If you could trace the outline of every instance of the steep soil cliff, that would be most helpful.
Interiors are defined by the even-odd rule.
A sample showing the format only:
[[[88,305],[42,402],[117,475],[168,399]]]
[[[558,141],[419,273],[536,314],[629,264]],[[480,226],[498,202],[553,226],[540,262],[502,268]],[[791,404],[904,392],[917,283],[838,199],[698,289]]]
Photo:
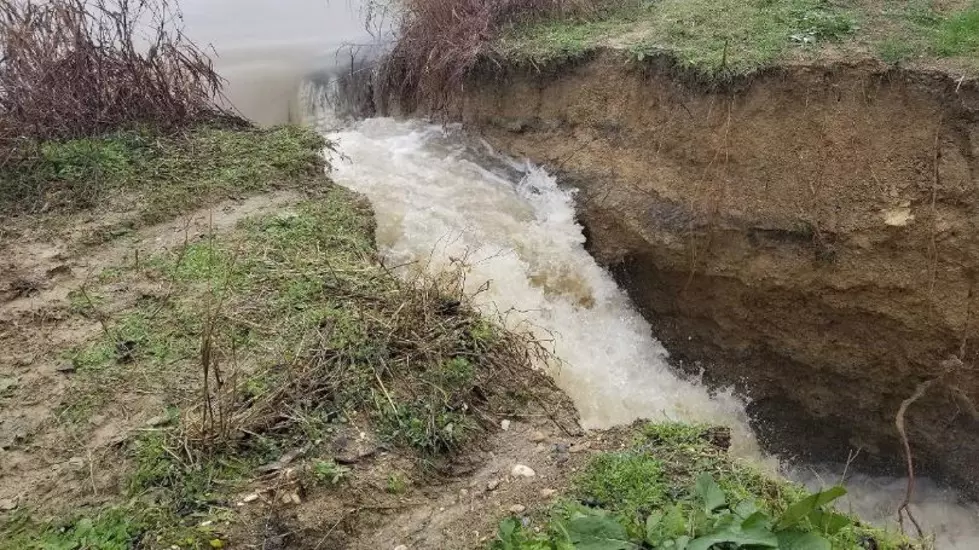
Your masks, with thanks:
[[[899,465],[904,458],[894,419],[902,403],[930,380],[926,393],[907,409],[908,436],[920,464],[976,495],[979,491],[979,413],[979,377],[974,368],[979,342],[975,293],[979,269],[979,84],[943,74],[904,71],[873,63],[782,67],[722,84],[705,84],[662,57],[640,63],[626,53],[607,50],[548,68],[487,67],[473,75],[453,114],[502,150],[543,163],[579,189],[578,203],[592,253],[618,276],[683,369],[703,373],[710,384],[736,386],[751,398],[750,410],[773,448],[818,460],[846,460],[849,451],[862,447],[865,465]]]

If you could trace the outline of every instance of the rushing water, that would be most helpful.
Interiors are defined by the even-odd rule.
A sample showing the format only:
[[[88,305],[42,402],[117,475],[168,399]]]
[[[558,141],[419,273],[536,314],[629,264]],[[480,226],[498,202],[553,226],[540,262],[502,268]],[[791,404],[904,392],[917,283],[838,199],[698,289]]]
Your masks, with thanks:
[[[573,397],[587,427],[606,427],[630,422],[638,417],[686,419],[733,424],[743,447],[754,448],[742,403],[727,394],[711,398],[702,386],[680,380],[669,368],[665,349],[649,335],[649,327],[607,273],[584,251],[582,230],[575,221],[573,198],[545,171],[530,165],[516,166],[466,147],[451,132],[419,122],[397,122],[391,119],[370,119],[333,136],[350,162],[337,161],[336,179],[342,184],[367,194],[378,212],[378,242],[394,265],[423,261],[435,270],[461,257],[472,266],[466,281],[470,290],[485,289],[477,298],[485,307],[506,315],[508,323],[533,329],[541,340],[552,341],[557,356],[566,363],[555,373],[562,387]]]
[[[760,454],[746,419],[744,404],[727,392],[712,395],[695,380],[682,380],[669,368],[668,355],[609,275],[585,252],[583,234],[574,217],[574,197],[542,169],[493,154],[486,146],[469,144],[455,132],[416,121],[370,119],[329,135],[338,141],[345,159],[336,159],[336,180],[369,196],[377,212],[379,244],[392,265],[412,263],[434,267],[463,258],[472,268],[467,280],[471,290],[486,287],[476,298],[484,308],[549,340],[563,362],[555,374],[561,386],[575,400],[587,427],[602,427],[626,423],[638,418],[698,420],[733,426],[737,454],[770,467],[776,463]],[[219,55],[215,65],[229,81],[228,95],[245,115],[262,123],[281,123],[297,117],[297,93],[307,75],[318,74],[304,84],[321,82],[323,72],[336,65],[336,52],[340,45],[369,41],[356,0],[183,0],[188,34],[200,44],[213,44]],[[979,549],[979,513],[975,507],[958,504],[955,493],[919,479],[915,515],[938,535],[938,549]],[[847,482],[852,494],[845,505],[868,520],[884,524],[890,520],[904,493],[905,480],[851,476]],[[839,482],[839,474],[829,469],[797,468],[788,474],[815,487]]]

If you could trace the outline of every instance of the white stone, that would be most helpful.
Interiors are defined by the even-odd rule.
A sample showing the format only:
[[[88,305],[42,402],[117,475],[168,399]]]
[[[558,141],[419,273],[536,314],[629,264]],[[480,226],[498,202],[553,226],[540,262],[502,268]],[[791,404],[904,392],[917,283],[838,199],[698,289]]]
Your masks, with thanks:
[[[514,477],[521,477],[528,478],[533,477],[537,474],[533,469],[524,465],[518,464],[513,467],[510,474]]]
[[[526,509],[526,507],[522,505],[518,504],[517,504],[510,507],[509,511],[514,514],[522,514]]]
[[[886,209],[882,211],[884,222],[887,226],[901,227],[906,226],[916,219],[910,207],[898,207],[898,208]]]

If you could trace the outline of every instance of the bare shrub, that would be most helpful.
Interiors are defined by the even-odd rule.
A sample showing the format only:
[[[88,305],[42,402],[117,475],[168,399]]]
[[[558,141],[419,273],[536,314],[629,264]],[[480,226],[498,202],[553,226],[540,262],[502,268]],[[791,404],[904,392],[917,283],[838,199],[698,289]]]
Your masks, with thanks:
[[[0,4],[0,149],[11,149],[20,140],[69,139],[97,135],[142,122],[163,129],[173,129],[199,121],[231,116],[230,112],[218,106],[223,82],[204,51],[184,36],[179,26],[180,12],[173,0],[9,0]]]
[[[397,0],[392,9],[386,10],[384,0],[379,0],[372,3],[367,16],[377,19],[394,12],[399,15],[395,27],[398,36],[394,47],[381,69],[381,85],[410,107],[423,100],[429,102],[436,109],[444,107],[451,92],[462,85],[464,78],[503,29],[511,25],[552,17],[584,15],[595,11],[605,4],[607,0]]]

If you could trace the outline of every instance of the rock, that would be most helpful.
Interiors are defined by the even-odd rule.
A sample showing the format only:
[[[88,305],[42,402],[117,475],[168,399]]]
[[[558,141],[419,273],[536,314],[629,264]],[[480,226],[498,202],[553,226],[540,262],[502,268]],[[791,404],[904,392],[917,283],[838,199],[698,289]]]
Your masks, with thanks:
[[[510,474],[514,477],[519,477],[530,478],[535,476],[536,472],[531,468],[524,465],[518,464],[513,467]]]
[[[399,545],[395,547],[394,550],[408,550],[408,547],[405,545]]]
[[[255,501],[258,500],[259,496],[257,493],[253,493],[248,495],[242,498],[242,500],[237,504],[242,505],[247,504]]]
[[[504,420],[502,421],[501,422],[501,429],[504,431],[508,431],[512,422],[509,420]]]
[[[521,514],[526,511],[526,507],[522,505],[518,504],[517,504],[510,507],[509,511],[514,514]]]
[[[0,511],[10,511],[16,509],[18,505],[17,501],[13,499],[2,499],[0,502]]]
[[[881,211],[883,219],[885,225],[896,227],[901,227],[906,226],[911,222],[915,220],[915,216],[912,212],[911,208],[907,207],[898,207],[900,208],[886,209]]]
[[[258,471],[264,473],[269,473],[285,469],[286,467],[298,457],[303,455],[308,451],[304,448],[297,448],[299,449],[294,449],[284,454],[276,461],[262,466],[258,468]]]
[[[559,443],[555,444],[552,452],[555,460],[559,465],[566,463],[570,458],[570,446],[565,443]]]
[[[540,431],[536,431],[531,434],[529,439],[531,442],[538,443],[542,442],[546,439],[546,435]]]
[[[358,463],[363,460],[376,455],[379,449],[376,440],[371,436],[363,432],[357,432],[355,433],[350,430],[343,430],[331,441],[331,449],[334,459],[338,464],[345,465],[353,465]]]
[[[545,488],[547,489],[542,489],[540,492],[540,496],[543,498],[550,498],[556,495],[557,491],[553,489]]]
[[[166,425],[170,423],[172,418],[167,415],[159,415],[161,416],[156,416],[149,419],[144,424],[149,427],[158,427]]]
[[[77,470],[84,468],[85,464],[85,459],[81,457],[73,457],[68,460],[68,464],[72,469]]]
[[[487,484],[487,488],[489,491],[493,491],[497,489],[500,485],[500,481],[496,479],[492,480],[490,480]]]
[[[464,488],[462,489],[460,489],[459,493],[460,497],[464,497],[468,496],[468,490]]]
[[[14,377],[0,377],[0,394],[2,394],[9,390],[13,389],[17,387],[18,379]]]

